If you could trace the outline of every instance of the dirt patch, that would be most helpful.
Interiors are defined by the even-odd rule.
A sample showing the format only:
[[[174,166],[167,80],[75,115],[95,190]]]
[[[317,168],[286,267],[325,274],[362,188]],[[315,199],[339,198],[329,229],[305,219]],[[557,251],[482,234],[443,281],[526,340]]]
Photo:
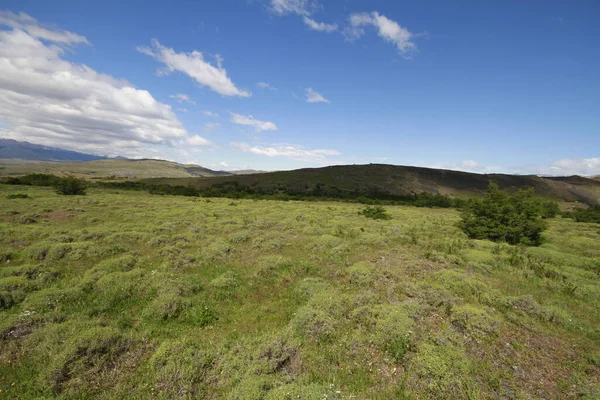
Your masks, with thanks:
[[[45,216],[43,217],[49,221],[66,221],[71,219],[75,217],[77,215],[71,212],[65,211],[58,210],[60,211],[55,211],[49,212],[44,215]]]

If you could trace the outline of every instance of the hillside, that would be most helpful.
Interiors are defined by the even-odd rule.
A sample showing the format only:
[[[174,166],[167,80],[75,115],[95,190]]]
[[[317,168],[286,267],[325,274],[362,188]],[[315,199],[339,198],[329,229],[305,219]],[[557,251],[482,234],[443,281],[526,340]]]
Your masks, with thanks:
[[[129,159],[112,159],[83,162],[45,162],[39,163],[23,162],[15,164],[14,160],[0,160],[0,175],[22,175],[30,173],[48,173],[60,175],[73,174],[84,177],[95,178],[115,177],[122,178],[144,178],[165,177],[172,178],[201,177],[229,175],[229,173],[222,171],[215,171],[193,164],[180,164],[170,161],[146,159],[135,160]]]
[[[309,193],[317,189],[324,193],[353,193],[370,191],[402,196],[417,193],[437,193],[452,196],[470,197],[480,195],[486,188],[490,181],[497,183],[502,189],[513,191],[523,188],[533,187],[538,195],[568,201],[577,201],[589,204],[597,204],[600,200],[600,182],[590,179],[576,176],[556,178],[545,178],[533,175],[479,174],[448,170],[378,164],[349,165],[245,175],[236,175],[206,179],[185,178],[179,179],[153,179],[146,182],[176,185],[191,186],[198,188],[221,187],[229,185],[236,185],[267,190],[283,189],[298,193]]]
[[[22,141],[18,141],[10,139],[0,139],[0,159],[16,159],[42,161],[89,161],[107,159],[107,157],[83,153],[45,146]]]

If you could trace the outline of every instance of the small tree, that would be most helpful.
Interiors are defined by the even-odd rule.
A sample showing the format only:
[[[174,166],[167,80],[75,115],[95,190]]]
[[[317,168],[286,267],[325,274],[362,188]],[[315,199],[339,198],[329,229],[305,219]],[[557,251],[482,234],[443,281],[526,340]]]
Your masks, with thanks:
[[[534,189],[520,190],[512,196],[501,190],[495,183],[490,182],[484,198],[480,199],[472,199],[468,201],[462,211],[462,219],[459,224],[461,228],[470,238],[479,239],[489,239],[495,241],[504,241],[510,244],[540,245],[542,241],[541,233],[546,227],[546,222],[542,220],[542,208],[539,201],[533,198]]]
[[[363,215],[368,218],[375,219],[383,219],[387,220],[391,219],[391,215],[386,211],[386,209],[381,206],[367,206],[358,212],[359,215]]]
[[[87,184],[83,179],[79,179],[74,177],[59,178],[61,179],[55,184],[56,193],[64,195],[86,195],[86,190]]]

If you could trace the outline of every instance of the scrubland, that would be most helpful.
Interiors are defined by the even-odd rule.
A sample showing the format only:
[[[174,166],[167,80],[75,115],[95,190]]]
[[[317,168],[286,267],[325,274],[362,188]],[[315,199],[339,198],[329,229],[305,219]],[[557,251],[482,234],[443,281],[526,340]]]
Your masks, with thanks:
[[[452,209],[432,209],[398,206],[385,207],[392,219],[373,220],[359,214],[359,204],[160,196],[139,192],[92,188],[86,196],[60,196],[50,188],[0,185],[0,398],[213,399],[513,399],[600,398],[600,225],[561,218],[551,219],[541,247],[523,247],[469,239],[458,228],[459,213]]]

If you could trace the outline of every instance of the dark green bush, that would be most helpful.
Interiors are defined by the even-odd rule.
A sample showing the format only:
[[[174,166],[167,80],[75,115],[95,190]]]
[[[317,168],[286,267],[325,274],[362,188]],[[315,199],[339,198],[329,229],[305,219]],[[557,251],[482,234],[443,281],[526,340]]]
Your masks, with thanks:
[[[59,180],[55,187],[58,194],[67,195],[86,195],[86,190],[87,184],[83,179],[79,179],[74,177],[66,177]]]
[[[6,197],[8,199],[29,199],[30,197],[29,195],[25,194],[18,193],[16,194],[11,194]]]
[[[460,228],[471,238],[478,239],[488,239],[500,242],[504,241],[510,244],[541,245],[542,241],[541,233],[546,227],[546,223],[542,219],[542,208],[539,202],[533,198],[533,189],[519,190],[515,195],[510,195],[502,190],[495,184],[491,182],[484,198],[468,200],[462,211],[462,219],[459,224]]]
[[[563,216],[574,219],[577,222],[581,222],[596,223],[600,224],[600,206],[593,206],[586,209],[582,209],[580,208],[570,212],[564,212]]]
[[[542,218],[553,218],[560,213],[560,209],[557,203],[549,200],[550,201],[542,201],[540,204],[541,210],[541,214]]]
[[[381,206],[367,206],[358,212],[359,215],[363,215],[368,218],[375,219],[383,219],[387,220],[391,219],[391,215]]]

